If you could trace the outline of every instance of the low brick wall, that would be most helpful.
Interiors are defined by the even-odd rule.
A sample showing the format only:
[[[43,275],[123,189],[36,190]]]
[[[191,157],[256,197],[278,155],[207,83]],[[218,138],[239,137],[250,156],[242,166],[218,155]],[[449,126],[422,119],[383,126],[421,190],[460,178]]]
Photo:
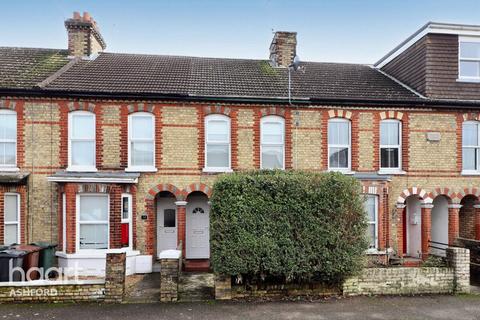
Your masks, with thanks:
[[[341,294],[341,289],[337,287],[326,286],[325,284],[319,283],[312,283],[296,284],[290,283],[292,284],[275,284],[243,285],[234,285],[231,289],[231,299],[261,298],[277,299],[287,297],[321,297]]]
[[[442,294],[453,293],[454,289],[454,272],[452,268],[440,268],[430,267],[426,268],[416,267],[393,267],[389,268],[365,268],[360,275],[346,280],[343,286],[343,294],[347,296],[360,295],[403,295],[426,294]]]
[[[0,303],[10,302],[21,303],[44,302],[96,302],[117,303],[122,302],[125,288],[125,263],[126,257],[125,253],[113,253],[107,254],[106,265],[106,275],[105,279],[93,280],[85,280],[75,281],[71,280],[59,281],[39,280],[28,282],[0,283]]]
[[[178,301],[178,286],[181,263],[181,257],[182,255],[180,250],[167,250],[160,253],[160,266],[161,270],[160,275],[160,302],[173,302]]]

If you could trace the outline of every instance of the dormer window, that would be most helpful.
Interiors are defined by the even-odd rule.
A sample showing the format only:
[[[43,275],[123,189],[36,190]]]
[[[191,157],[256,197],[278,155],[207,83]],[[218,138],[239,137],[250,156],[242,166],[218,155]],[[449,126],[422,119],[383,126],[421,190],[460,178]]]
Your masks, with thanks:
[[[480,37],[459,37],[459,80],[465,81],[469,81],[480,82]]]

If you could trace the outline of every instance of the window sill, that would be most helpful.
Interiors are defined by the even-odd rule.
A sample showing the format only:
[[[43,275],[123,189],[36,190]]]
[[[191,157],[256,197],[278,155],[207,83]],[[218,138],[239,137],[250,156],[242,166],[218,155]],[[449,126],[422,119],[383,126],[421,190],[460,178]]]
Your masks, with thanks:
[[[71,172],[96,172],[98,171],[97,168],[93,167],[68,167],[66,170],[66,171]]]
[[[406,173],[405,171],[398,169],[392,169],[394,170],[386,169],[381,169],[376,172],[380,175],[405,175]]]
[[[142,167],[129,167],[125,169],[125,172],[156,172],[158,171],[157,168],[156,168],[152,166],[144,166]]]
[[[355,174],[355,172],[350,170],[351,169],[338,169],[330,168],[326,171],[331,172],[337,172],[347,175],[351,175]]]
[[[203,168],[202,171],[204,173],[230,173],[234,171],[230,168]]]
[[[17,172],[21,170],[17,167],[1,167],[0,165],[0,172]]]
[[[461,175],[466,176],[480,176],[480,171],[468,170],[462,170],[461,173]]]
[[[475,83],[480,83],[480,78],[457,78],[456,81],[458,82]]]

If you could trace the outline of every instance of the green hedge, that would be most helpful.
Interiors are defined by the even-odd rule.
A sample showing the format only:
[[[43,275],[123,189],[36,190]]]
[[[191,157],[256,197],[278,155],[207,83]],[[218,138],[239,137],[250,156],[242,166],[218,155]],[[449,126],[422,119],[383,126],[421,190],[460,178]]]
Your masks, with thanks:
[[[234,173],[219,177],[214,185],[211,201],[211,261],[215,273],[246,277],[247,279],[262,280],[274,278],[282,278],[286,281],[305,281],[316,280],[332,283],[338,283],[361,268],[363,253],[367,248],[365,215],[358,180],[338,173],[317,174],[294,171],[257,171],[245,173]]]

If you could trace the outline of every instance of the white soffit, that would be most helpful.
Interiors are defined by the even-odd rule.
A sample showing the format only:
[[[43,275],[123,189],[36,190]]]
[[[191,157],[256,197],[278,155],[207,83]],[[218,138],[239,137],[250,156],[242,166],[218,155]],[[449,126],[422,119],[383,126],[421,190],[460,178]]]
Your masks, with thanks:
[[[418,30],[413,34],[388,53],[378,61],[374,65],[375,68],[381,68],[387,64],[427,34],[451,34],[463,36],[476,36],[480,37],[480,25],[473,25],[453,24],[443,23],[429,22]]]

